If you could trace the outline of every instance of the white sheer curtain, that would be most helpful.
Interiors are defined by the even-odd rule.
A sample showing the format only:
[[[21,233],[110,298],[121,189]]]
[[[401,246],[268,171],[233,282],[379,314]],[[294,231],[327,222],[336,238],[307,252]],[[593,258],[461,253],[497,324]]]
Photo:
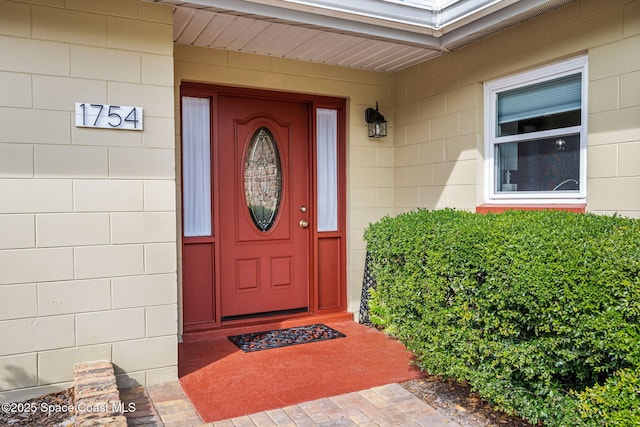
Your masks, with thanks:
[[[182,168],[183,184],[183,231],[185,237],[202,236],[211,236],[211,189],[210,148],[210,100],[206,98],[182,97]]]
[[[337,110],[317,108],[316,112],[317,142],[317,190],[318,222],[318,231],[338,231],[338,204],[337,161]]]

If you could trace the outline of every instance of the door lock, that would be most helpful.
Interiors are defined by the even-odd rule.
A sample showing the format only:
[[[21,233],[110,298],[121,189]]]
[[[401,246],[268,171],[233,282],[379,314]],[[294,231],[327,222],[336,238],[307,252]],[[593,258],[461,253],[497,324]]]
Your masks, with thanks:
[[[303,220],[302,219],[299,223],[300,227],[303,228],[308,228],[309,223],[307,221]]]

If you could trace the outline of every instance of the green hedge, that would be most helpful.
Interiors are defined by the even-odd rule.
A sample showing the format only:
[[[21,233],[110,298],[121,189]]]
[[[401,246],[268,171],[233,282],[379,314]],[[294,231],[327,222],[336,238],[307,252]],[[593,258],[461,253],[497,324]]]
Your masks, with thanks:
[[[453,210],[428,211],[421,210],[384,219],[366,229],[365,238],[373,259],[373,272],[379,284],[370,302],[372,319],[401,340],[415,353],[420,366],[430,373],[466,381],[486,399],[505,411],[519,415],[534,424],[540,422],[550,426],[602,425],[623,426],[640,425],[640,242],[640,221],[626,218],[548,211],[511,211],[500,214],[481,215]]]

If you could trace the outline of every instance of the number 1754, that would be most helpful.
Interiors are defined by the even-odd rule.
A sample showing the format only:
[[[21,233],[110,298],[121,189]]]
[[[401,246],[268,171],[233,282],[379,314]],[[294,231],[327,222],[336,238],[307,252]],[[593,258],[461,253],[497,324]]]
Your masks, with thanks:
[[[142,107],[110,105],[90,103],[76,103],[75,108],[76,122],[76,126],[81,127],[105,128],[118,129],[142,130]]]

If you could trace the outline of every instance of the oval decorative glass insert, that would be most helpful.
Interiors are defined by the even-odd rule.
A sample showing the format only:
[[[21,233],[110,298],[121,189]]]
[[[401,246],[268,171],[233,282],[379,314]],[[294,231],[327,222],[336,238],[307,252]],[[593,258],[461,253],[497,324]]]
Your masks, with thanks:
[[[253,222],[260,231],[265,232],[272,227],[276,219],[281,199],[282,175],[280,157],[277,145],[271,132],[266,127],[261,127],[255,133],[250,141],[245,160],[244,171],[244,184],[246,203]]]

